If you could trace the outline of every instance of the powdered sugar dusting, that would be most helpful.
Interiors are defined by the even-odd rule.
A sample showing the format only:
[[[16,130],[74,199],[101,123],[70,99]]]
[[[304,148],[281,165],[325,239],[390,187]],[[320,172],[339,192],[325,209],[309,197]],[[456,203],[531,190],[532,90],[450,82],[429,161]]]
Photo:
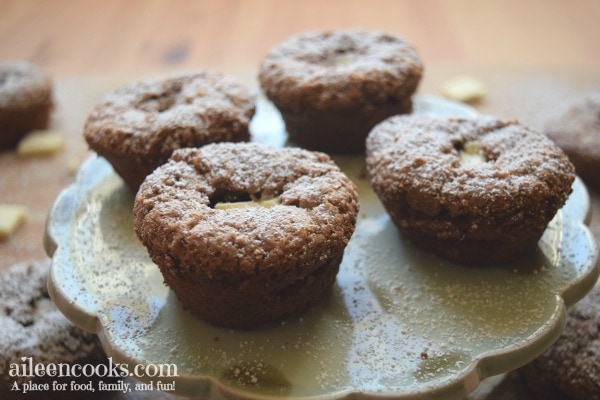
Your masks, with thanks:
[[[242,139],[248,139],[248,125],[255,111],[254,103],[247,89],[229,77],[213,71],[199,71],[179,76],[158,78],[136,82],[116,89],[108,93],[94,109],[88,117],[84,130],[85,136],[90,146],[100,152],[107,151],[148,156],[157,152],[166,153],[166,159],[175,148],[205,144],[221,140],[235,140],[239,134]]]
[[[18,110],[25,109],[49,102],[52,94],[52,85],[50,77],[45,74],[42,70],[34,65],[24,61],[8,61],[0,64],[0,108],[8,110]]]
[[[413,94],[421,77],[423,66],[414,46],[401,37],[374,31],[350,30],[310,32],[290,38],[271,50],[262,62],[259,73],[259,81],[267,96],[276,104],[286,110],[325,109],[336,109],[369,102],[381,104],[391,97],[403,99]]]
[[[335,159],[357,184],[361,206],[357,228],[346,249],[337,281],[325,298],[308,312],[287,319],[282,323],[250,331],[240,331],[216,327],[190,316],[162,284],[159,272],[133,234],[131,225],[100,223],[97,214],[102,213],[102,221],[117,220],[130,212],[133,199],[125,197],[113,175],[105,181],[106,173],[89,173],[107,167],[100,158],[86,169],[88,173],[77,185],[87,187],[93,193],[67,207],[63,198],[62,211],[75,208],[68,224],[79,229],[79,234],[61,240],[57,254],[65,262],[56,265],[80,264],[74,268],[57,268],[60,287],[73,296],[75,303],[100,316],[116,359],[136,359],[156,363],[176,363],[187,385],[178,385],[188,396],[206,388],[208,378],[210,390],[223,391],[224,395],[273,396],[336,396],[351,393],[392,396],[419,394],[435,389],[445,393],[458,393],[472,387],[487,374],[500,372],[498,366],[509,369],[549,345],[560,330],[561,295],[567,304],[575,302],[597,275],[597,249],[581,224],[565,224],[564,220],[583,220],[585,204],[582,186],[575,186],[571,199],[551,224],[533,257],[504,267],[475,269],[452,264],[426,254],[401,239],[365,178],[364,164]],[[112,285],[122,292],[116,300],[108,289]],[[113,254],[115,261],[97,262]],[[192,168],[204,168],[200,161]],[[99,266],[96,273],[89,265]],[[132,301],[122,302],[129,295]]]
[[[2,331],[0,338],[0,353],[2,357],[0,364],[0,388],[7,391],[15,381],[22,383],[30,380],[30,377],[8,376],[13,364],[20,365],[23,361],[23,357],[32,357],[36,363],[48,364],[53,363],[102,362],[104,358],[100,345],[94,334],[84,331],[66,319],[51,301],[47,287],[47,281],[50,264],[50,260],[36,260],[14,264],[0,274],[0,324]]]

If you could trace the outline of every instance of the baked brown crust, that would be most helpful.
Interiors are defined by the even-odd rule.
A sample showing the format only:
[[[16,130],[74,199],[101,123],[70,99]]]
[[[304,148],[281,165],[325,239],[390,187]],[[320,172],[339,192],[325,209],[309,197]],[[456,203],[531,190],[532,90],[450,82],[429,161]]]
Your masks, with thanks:
[[[134,206],[134,225],[137,234],[162,272],[166,282],[174,291],[188,310],[215,324],[244,328],[256,326],[302,310],[318,299],[333,282],[345,247],[354,230],[358,208],[357,195],[354,185],[325,154],[294,148],[279,148],[253,143],[218,143],[195,149],[183,149],[175,151],[170,161],[151,174],[139,189]],[[248,207],[225,210],[212,207],[217,202],[273,197],[278,197],[278,204],[273,207]],[[196,296],[186,295],[195,288]]]
[[[51,364],[67,363],[96,364],[108,362],[96,335],[82,330],[67,320],[53,304],[48,294],[47,283],[50,260],[25,262],[13,265],[0,274],[0,324],[2,331],[0,338],[0,398],[22,398],[24,394],[10,390],[15,381],[20,385],[26,381],[33,380],[38,383],[59,378],[39,377],[13,377],[8,374],[11,364],[23,365],[22,357],[31,357],[34,363]],[[64,392],[46,393],[38,398],[50,399],[57,398],[78,398],[82,393],[71,394]]]
[[[121,87],[107,94],[89,115],[84,127],[84,136],[91,149],[107,159],[130,187],[137,189],[145,177],[158,166],[166,162],[174,149],[185,147],[196,147],[219,141],[248,141],[250,136],[248,127],[255,110],[251,96],[245,88],[230,78],[216,72],[200,71],[172,77],[146,80]]]
[[[404,235],[428,250],[454,261],[470,264],[491,264],[509,261],[529,252],[536,244],[549,222],[568,197],[575,177],[573,167],[564,153],[543,135],[513,121],[503,121],[489,117],[469,119],[447,119],[418,115],[393,117],[376,126],[367,139],[367,167],[372,186],[396,224]],[[470,144],[475,144],[483,160],[474,166],[461,163],[460,152]]]
[[[402,37],[378,32],[353,29],[349,30],[309,32],[292,37],[272,49],[263,60],[259,73],[259,82],[266,95],[281,112],[291,139],[306,148],[339,153],[356,153],[364,150],[364,141],[370,129],[377,123],[391,115],[410,112],[412,108],[411,97],[416,90],[422,76],[423,66],[415,48]]]
[[[577,99],[570,104],[561,114],[548,123],[544,129],[544,133],[563,149],[575,166],[577,172],[585,182],[596,187],[600,188],[600,92],[595,92]]]
[[[48,127],[53,106],[52,91],[52,79],[38,67],[28,62],[22,61],[11,61],[0,64],[0,149],[12,148],[29,132],[36,129],[44,129]]]
[[[530,390],[540,399],[549,400],[568,398],[580,400],[595,399],[600,398],[600,335],[600,285],[597,286],[583,299],[568,310],[566,327],[559,339],[550,349],[529,364],[519,370],[524,377]]]

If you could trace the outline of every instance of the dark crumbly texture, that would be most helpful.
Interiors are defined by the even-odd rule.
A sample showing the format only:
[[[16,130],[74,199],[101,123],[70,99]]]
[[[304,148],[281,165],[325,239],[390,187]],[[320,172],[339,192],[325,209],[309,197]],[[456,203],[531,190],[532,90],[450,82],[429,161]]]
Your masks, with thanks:
[[[393,117],[380,124],[372,131],[367,140],[367,167],[372,186],[401,232],[427,250],[457,262],[476,265],[502,263],[512,260],[532,251],[547,225],[569,196],[575,176],[573,167],[564,153],[546,137],[513,121],[505,121],[484,117],[472,119],[447,119],[413,115]],[[474,165],[461,164],[460,152],[475,144],[484,161]]]
[[[82,330],[67,320],[53,304],[48,294],[47,283],[50,261],[27,262],[16,264],[0,274],[0,324],[2,331],[0,338],[0,398],[24,398],[22,393],[9,391],[14,382],[23,383],[32,380],[38,383],[60,381],[59,377],[9,377],[10,365],[24,363],[21,357],[32,358],[34,364],[66,363],[97,364],[107,362],[106,358],[96,335]],[[45,399],[56,398],[80,398],[81,392],[72,397],[64,391],[54,393],[43,393],[40,397]]]
[[[274,103],[281,113],[291,140],[305,148],[335,153],[358,153],[364,151],[364,142],[368,133],[375,124],[392,115],[412,112],[412,97],[418,86],[424,68],[414,47],[401,37],[383,33],[358,30],[335,31],[312,32],[295,36],[273,48],[263,60],[259,73],[260,84],[267,97]]]
[[[549,122],[543,132],[563,149],[575,166],[577,172],[585,182],[600,189],[600,91],[583,97],[572,103],[558,116]]]
[[[572,399],[581,400],[600,399],[600,283],[583,299],[568,310],[566,327],[561,336],[553,346],[543,354],[532,362],[519,370],[526,381],[530,390],[540,399],[547,400]]]
[[[6,149],[13,148],[29,132],[36,129],[44,129],[48,127],[53,106],[52,91],[52,82],[49,76],[38,67],[25,61],[13,61],[0,64],[0,149]]]
[[[208,145],[198,149],[184,149],[175,151],[170,161],[156,170],[140,187],[134,206],[134,225],[137,234],[160,269],[166,282],[189,311],[214,324],[240,328],[252,328],[304,310],[317,301],[334,282],[345,247],[354,230],[358,208],[355,186],[325,154],[293,148],[279,148],[253,143],[221,143]],[[280,203],[272,207],[249,207],[225,210],[213,208],[214,204],[223,201],[231,202],[277,196]]]
[[[84,127],[84,136],[91,149],[107,159],[116,171],[131,188],[137,189],[146,176],[158,166],[166,162],[176,148],[197,147],[210,143],[225,141],[248,141],[250,137],[248,125],[256,109],[251,97],[245,88],[230,78],[216,72],[201,71],[178,76],[142,81],[119,88],[106,95],[89,116]]]

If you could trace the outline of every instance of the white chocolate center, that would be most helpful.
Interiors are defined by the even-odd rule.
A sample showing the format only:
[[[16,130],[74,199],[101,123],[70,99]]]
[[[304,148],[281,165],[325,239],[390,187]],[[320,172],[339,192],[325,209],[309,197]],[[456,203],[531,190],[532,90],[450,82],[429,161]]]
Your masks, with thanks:
[[[460,162],[462,166],[467,167],[473,166],[479,164],[485,163],[486,159],[481,152],[479,145],[475,142],[467,142],[459,152],[459,156]]]
[[[336,56],[335,59],[335,64],[338,65],[346,65],[352,62],[353,58],[352,54],[346,54],[348,53],[344,54],[341,54]]]
[[[269,208],[273,207],[279,203],[279,197],[264,196],[259,199],[254,199],[250,201],[230,202],[220,202],[215,204],[214,208],[221,210],[238,209],[248,207],[260,207]]]

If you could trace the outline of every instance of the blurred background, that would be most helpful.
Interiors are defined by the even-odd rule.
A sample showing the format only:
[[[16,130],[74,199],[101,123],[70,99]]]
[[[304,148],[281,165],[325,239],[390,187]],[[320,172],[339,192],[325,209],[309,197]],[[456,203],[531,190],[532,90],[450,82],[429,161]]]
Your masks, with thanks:
[[[358,27],[376,29],[403,35],[417,46],[426,65],[492,66],[514,68],[567,69],[600,69],[600,0],[323,0],[0,0],[0,59],[25,59],[35,62],[57,77],[78,74],[130,74],[142,72],[150,73],[204,67],[230,72],[254,70],[270,47],[292,34],[307,30]]]

